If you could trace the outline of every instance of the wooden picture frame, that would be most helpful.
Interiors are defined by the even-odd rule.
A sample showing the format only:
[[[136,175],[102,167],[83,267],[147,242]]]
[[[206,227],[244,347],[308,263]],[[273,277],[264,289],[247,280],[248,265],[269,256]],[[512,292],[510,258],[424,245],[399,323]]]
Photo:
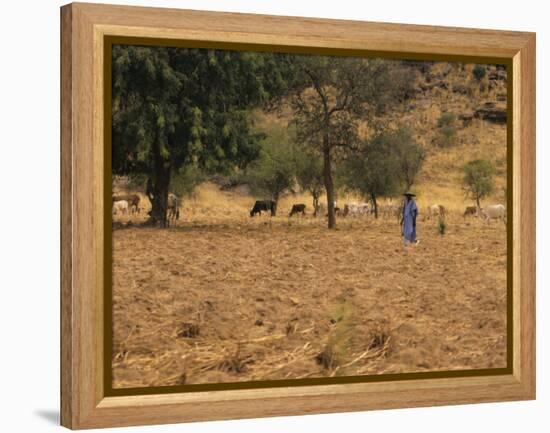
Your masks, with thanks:
[[[255,15],[75,3],[61,7],[61,404],[61,424],[72,429],[334,412],[484,402],[535,399],[535,34],[531,33]],[[225,390],[145,395],[106,395],[104,377],[106,347],[104,338],[105,270],[104,252],[105,205],[104,102],[104,83],[105,41],[110,37],[131,37],[186,41],[204,46],[285,46],[299,52],[326,50],[355,53],[398,53],[415,58],[475,57],[500,59],[512,67],[512,91],[509,108],[513,121],[509,134],[512,146],[511,254],[512,278],[509,310],[513,345],[509,347],[511,364],[506,374],[430,377],[355,383]]]

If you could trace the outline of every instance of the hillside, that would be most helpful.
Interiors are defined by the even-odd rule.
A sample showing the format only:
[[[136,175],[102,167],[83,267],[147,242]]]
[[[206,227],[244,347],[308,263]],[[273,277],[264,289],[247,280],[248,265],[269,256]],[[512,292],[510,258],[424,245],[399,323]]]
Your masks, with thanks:
[[[334,230],[328,230],[325,212],[313,217],[311,194],[295,187],[296,161],[314,161],[309,154],[300,157],[289,123],[292,115],[288,107],[277,113],[254,111],[254,131],[266,134],[258,160],[268,161],[267,166],[247,166],[275,182],[278,189],[259,188],[247,168],[233,176],[199,174],[187,182],[203,181],[187,196],[172,183],[172,210],[178,206],[179,219],[169,218],[169,228],[158,229],[146,224],[150,202],[139,188],[146,182],[135,178],[114,177],[113,192],[141,193],[137,212],[116,212],[113,216],[112,249],[113,339],[112,356],[113,387],[117,388],[425,372],[501,368],[507,366],[507,220],[488,221],[463,215],[465,205],[473,204],[463,196],[462,171],[466,162],[480,158],[490,160],[496,171],[494,193],[481,204],[504,202],[506,179],[506,73],[500,68],[458,64],[417,62],[406,65],[413,80],[400,104],[386,111],[384,123],[395,129],[407,126],[427,157],[413,187],[420,209],[415,246],[404,244],[397,212],[382,212],[380,216],[339,214]],[[369,169],[376,174],[378,164],[393,163],[397,135],[387,134],[383,153],[371,154]],[[256,200],[279,196],[276,215],[265,211],[255,217],[250,214]],[[382,164],[383,185],[391,185],[400,167]],[[427,218],[426,206],[438,203],[448,209],[444,218]],[[338,206],[365,198],[337,192]],[[293,204],[306,203],[306,215],[289,216]],[[369,124],[358,125],[362,138],[368,138]],[[342,164],[335,155],[335,176],[341,175]],[[361,164],[353,176],[371,173]],[[311,171],[315,177],[320,169],[315,165]],[[379,198],[381,204],[393,197]]]
[[[422,63],[417,66],[410,66],[410,74],[414,77],[414,86],[409,99],[390,113],[387,118],[390,127],[407,126],[411,128],[415,139],[426,151],[427,157],[414,187],[421,205],[440,203],[451,209],[460,210],[472,202],[464,197],[462,186],[462,167],[466,162],[476,159],[485,159],[490,161],[496,169],[494,193],[486,202],[505,203],[506,173],[506,147],[507,137],[505,116],[506,112],[507,85],[506,72],[494,66],[487,66],[485,78],[478,83],[473,76],[474,64],[446,63],[442,62],[431,64]],[[287,125],[291,117],[290,109],[283,109],[280,114],[256,112],[254,117],[256,129],[283,140],[291,140]],[[438,121],[444,113],[452,113],[456,119],[452,126],[456,133],[452,145],[440,146],[441,131],[438,125]],[[359,127],[366,132],[369,128],[364,124]]]

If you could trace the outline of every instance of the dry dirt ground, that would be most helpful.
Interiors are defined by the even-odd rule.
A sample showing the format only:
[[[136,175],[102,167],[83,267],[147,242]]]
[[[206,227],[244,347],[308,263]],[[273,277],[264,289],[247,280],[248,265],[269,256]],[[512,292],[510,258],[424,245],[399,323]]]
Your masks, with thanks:
[[[178,225],[166,230],[134,227],[113,230],[113,307],[114,337],[112,367],[115,388],[335,376],[506,367],[506,230],[502,221],[488,225],[474,218],[465,220],[457,214],[448,216],[445,236],[439,234],[436,221],[418,221],[419,245],[406,251],[401,244],[399,226],[394,219],[339,218],[337,231],[326,230],[324,218],[286,217],[292,200],[280,204],[280,217],[249,217],[248,212],[254,199],[244,195],[213,197],[214,191],[203,192],[212,196],[186,202]],[[133,217],[114,217],[115,221],[137,220]]]

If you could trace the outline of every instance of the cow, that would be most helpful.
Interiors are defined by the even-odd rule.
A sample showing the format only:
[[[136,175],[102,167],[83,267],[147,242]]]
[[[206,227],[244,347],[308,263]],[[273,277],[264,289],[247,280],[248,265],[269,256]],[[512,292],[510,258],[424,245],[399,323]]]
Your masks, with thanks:
[[[276,204],[274,201],[270,200],[259,200],[257,201],[256,201],[251,211],[250,212],[250,217],[252,217],[258,214],[261,216],[261,212],[264,211],[270,211],[272,217],[274,214]]]
[[[342,216],[346,217],[347,215],[354,216],[366,215],[370,213],[370,205],[367,203],[345,203],[343,211]]]
[[[112,211],[114,215],[117,215],[120,211],[121,215],[127,215],[128,213],[128,201],[124,200],[118,200],[113,202]]]
[[[167,221],[171,220],[179,220],[179,215],[180,217],[179,210],[179,199],[175,194],[171,193],[168,194],[167,203]]]
[[[470,215],[477,216],[478,214],[478,208],[475,206],[467,206],[464,211],[463,216],[465,218]]]
[[[427,210],[427,214],[426,219],[428,220],[432,218],[430,217],[434,217],[439,216],[443,218],[445,217],[446,210],[444,206],[438,204],[434,204],[434,205],[428,207]]]
[[[139,208],[140,199],[139,195],[135,194],[122,194],[120,195],[116,195],[112,196],[112,199],[113,203],[124,200],[125,201],[127,201],[129,209],[132,214],[137,213],[139,213],[140,209]]]
[[[489,224],[491,219],[499,219],[506,223],[506,209],[504,205],[500,204],[496,204],[494,205],[490,205],[480,209],[480,215],[485,221],[485,222]]]
[[[306,215],[305,211],[306,205],[304,204],[294,204],[289,215],[289,218],[296,214],[300,213],[304,216]]]

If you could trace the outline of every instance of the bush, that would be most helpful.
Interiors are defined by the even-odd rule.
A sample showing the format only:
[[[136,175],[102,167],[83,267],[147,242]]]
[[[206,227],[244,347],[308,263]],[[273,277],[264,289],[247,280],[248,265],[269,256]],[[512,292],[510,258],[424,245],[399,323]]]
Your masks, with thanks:
[[[456,120],[456,116],[454,113],[448,112],[447,113],[443,113],[438,120],[437,125],[440,128],[446,127],[453,126]]]
[[[472,199],[476,200],[476,203],[478,210],[481,206],[480,200],[493,192],[493,177],[495,170],[490,161],[484,160],[473,160],[464,165],[463,170],[464,174],[463,181],[464,188],[466,195]]]
[[[437,125],[439,129],[439,133],[438,144],[442,147],[449,147],[455,144],[457,131],[455,127],[456,117],[453,113],[444,113],[438,120]]]
[[[486,67],[480,65],[476,65],[473,70],[473,75],[475,79],[479,82],[486,76]]]
[[[441,128],[440,133],[440,143],[441,147],[448,147],[453,146],[456,140],[456,129],[453,127],[449,126],[447,127]]]

